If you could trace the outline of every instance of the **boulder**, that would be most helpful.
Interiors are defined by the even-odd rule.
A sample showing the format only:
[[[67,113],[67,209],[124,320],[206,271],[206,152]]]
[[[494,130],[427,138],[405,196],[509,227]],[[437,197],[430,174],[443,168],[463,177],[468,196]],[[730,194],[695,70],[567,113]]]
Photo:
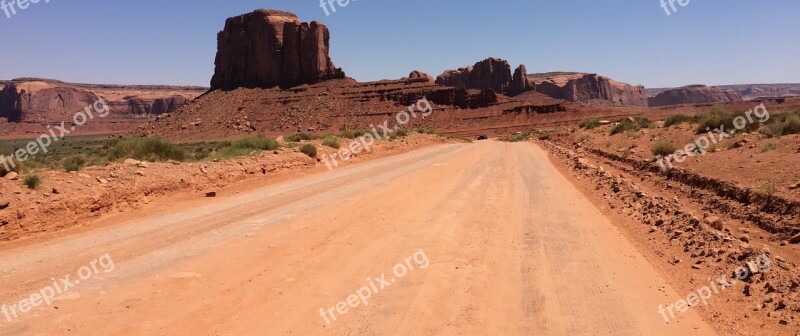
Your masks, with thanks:
[[[12,171],[13,172],[9,172],[5,175],[5,179],[13,181],[14,180],[18,180],[19,176],[17,173]]]
[[[211,89],[231,90],[239,87],[254,88],[291,87],[304,84],[311,84],[331,79],[344,78],[344,71],[335,67],[329,56],[329,31],[326,26],[316,21],[309,23],[301,22],[295,14],[274,10],[261,9],[256,11],[227,19],[224,28],[217,36],[218,48],[215,63],[215,72],[211,81]]]

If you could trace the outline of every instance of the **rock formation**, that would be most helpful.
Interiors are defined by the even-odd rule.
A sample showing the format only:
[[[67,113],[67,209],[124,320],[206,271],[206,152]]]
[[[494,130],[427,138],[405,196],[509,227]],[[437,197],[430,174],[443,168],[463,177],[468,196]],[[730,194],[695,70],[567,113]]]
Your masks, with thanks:
[[[477,63],[473,66],[456,70],[450,70],[446,71],[436,78],[436,84],[441,85],[459,88],[476,89],[492,89],[499,93],[505,92],[509,89],[512,77],[509,63],[505,60],[494,58],[489,58]]]
[[[550,74],[534,75],[534,90],[553,98],[566,100],[571,102],[592,103],[605,103],[624,106],[639,106],[644,107],[648,106],[647,95],[643,86],[635,86],[615,81],[609,78],[595,74],[569,73],[552,73]]]
[[[107,102],[112,114],[119,116],[124,115],[159,114],[173,112],[183,106],[189,101],[206,91],[206,88],[194,87],[146,86],[96,85],[66,83],[54,80],[29,78],[13,80],[5,83],[0,95],[0,118],[5,118],[12,122],[51,122],[71,120],[74,114],[101,98]]]
[[[218,49],[215,63],[216,67],[211,83],[211,89],[221,89],[228,90],[240,87],[253,88],[269,88],[278,86],[286,88],[303,84],[311,84],[327,80],[345,77],[343,71],[335,67],[329,56],[329,32],[326,26],[318,22],[302,23],[296,15],[287,12],[261,9],[244,15],[228,18],[223,29],[218,35]]]
[[[406,80],[406,84],[420,83],[433,84],[434,84],[434,80],[432,76],[427,73],[415,70],[411,72]]]
[[[684,87],[666,90],[649,99],[649,105],[653,107],[683,104],[710,104],[717,103],[738,102],[743,100],[741,94],[734,90],[726,90],[716,87],[711,87],[704,85],[692,85]]]
[[[534,87],[530,82],[527,77],[527,73],[525,65],[520,65],[515,71],[510,85],[509,92],[510,94],[515,95],[523,93],[532,89]]]

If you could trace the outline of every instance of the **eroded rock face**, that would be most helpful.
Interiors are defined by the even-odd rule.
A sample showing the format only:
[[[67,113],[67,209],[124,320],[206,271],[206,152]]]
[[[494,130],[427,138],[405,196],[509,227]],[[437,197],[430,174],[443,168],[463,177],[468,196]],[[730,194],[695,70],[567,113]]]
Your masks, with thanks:
[[[529,81],[527,77],[527,73],[525,65],[520,65],[515,71],[510,85],[509,92],[510,94],[515,95],[523,93],[532,89],[533,85]]]
[[[498,92],[506,92],[509,88],[511,83],[512,77],[509,63],[505,60],[494,58],[489,58],[475,64],[474,66],[455,70],[450,70],[446,71],[436,78],[436,84],[441,85],[459,88],[476,89],[492,89]]]
[[[535,90],[553,98],[576,102],[588,103],[593,102],[607,102],[614,105],[647,107],[648,103],[647,95],[643,86],[635,86],[615,81],[609,78],[595,74],[571,74],[562,80],[546,80],[535,84]]]
[[[411,72],[406,80],[406,84],[421,83],[430,84],[434,84],[434,80],[432,76],[427,73],[415,70]]]
[[[218,35],[218,48],[215,64],[215,73],[211,81],[211,88],[228,90],[241,87],[250,88],[269,88],[279,86],[285,88],[305,84],[311,84],[331,79],[344,78],[344,71],[335,67],[329,56],[329,32],[326,26],[318,22],[302,23],[296,15],[287,12],[261,9],[250,13],[227,19],[223,30]]]
[[[0,118],[5,118],[12,122],[54,122],[73,119],[74,114],[102,98],[110,108],[110,114],[117,116],[169,113],[175,111],[207,89],[197,87],[141,86],[74,84],[46,79],[18,79],[7,82],[0,94]]]
[[[702,104],[717,103],[738,102],[743,100],[741,94],[734,90],[726,90],[716,87],[711,87],[704,85],[691,85],[683,87],[664,91],[649,99],[649,104],[654,107],[671,105],[686,104]]]

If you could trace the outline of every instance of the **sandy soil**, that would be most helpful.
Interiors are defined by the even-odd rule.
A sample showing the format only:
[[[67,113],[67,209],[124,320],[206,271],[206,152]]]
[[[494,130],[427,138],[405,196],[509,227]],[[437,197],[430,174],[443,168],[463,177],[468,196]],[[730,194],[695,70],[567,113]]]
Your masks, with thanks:
[[[85,281],[50,306],[35,309],[9,324],[0,320],[0,333],[29,335],[74,334],[91,335],[323,335],[575,335],[657,335],[678,334],[711,335],[715,333],[691,310],[667,325],[657,310],[658,305],[680,297],[614,225],[595,208],[549,161],[545,152],[532,143],[489,142],[441,145],[213,199],[178,202],[154,212],[132,212],[128,219],[77,235],[46,242],[1,249],[0,256],[0,302],[12,304],[51,282],[50,278],[68,274],[107,252],[115,262],[114,270]],[[365,287],[384,272],[390,286],[373,292],[368,305],[357,305],[328,325],[320,314]],[[392,272],[399,262],[414,268],[402,277]],[[423,252],[425,263],[408,257]]]

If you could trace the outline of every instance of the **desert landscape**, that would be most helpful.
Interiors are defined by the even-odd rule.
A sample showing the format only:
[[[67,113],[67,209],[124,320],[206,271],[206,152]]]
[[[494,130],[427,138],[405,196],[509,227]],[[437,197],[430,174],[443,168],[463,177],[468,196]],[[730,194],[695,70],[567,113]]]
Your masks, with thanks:
[[[674,335],[800,335],[800,171],[800,84],[696,84],[653,88],[621,82],[599,73],[568,71],[532,72],[503,58],[504,50],[435,74],[406,68],[402,78],[360,81],[334,62],[334,29],[283,10],[255,9],[212,24],[218,31],[210,85],[83,84],[28,76],[0,81],[0,316],[0,335]],[[320,5],[328,17],[362,4],[323,1]],[[695,5],[680,7],[661,1],[670,16],[687,12]]]

